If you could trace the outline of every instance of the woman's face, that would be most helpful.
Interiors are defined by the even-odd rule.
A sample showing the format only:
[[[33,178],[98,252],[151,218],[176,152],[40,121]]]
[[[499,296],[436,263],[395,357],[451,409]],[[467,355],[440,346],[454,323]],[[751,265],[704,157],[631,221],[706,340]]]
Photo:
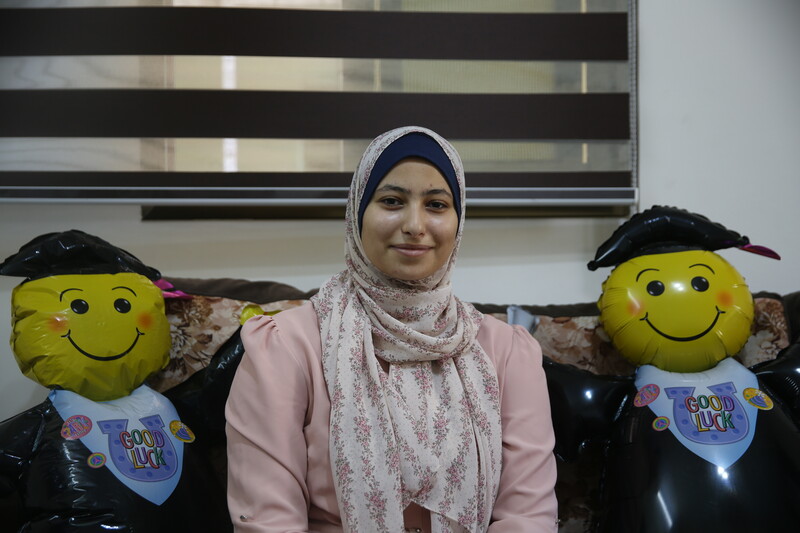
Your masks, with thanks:
[[[368,259],[387,276],[405,281],[418,280],[432,275],[447,262],[454,248],[459,221],[451,191],[445,179],[435,166],[421,159],[406,159],[394,166],[381,181],[365,210],[362,223],[361,238],[363,247]]]

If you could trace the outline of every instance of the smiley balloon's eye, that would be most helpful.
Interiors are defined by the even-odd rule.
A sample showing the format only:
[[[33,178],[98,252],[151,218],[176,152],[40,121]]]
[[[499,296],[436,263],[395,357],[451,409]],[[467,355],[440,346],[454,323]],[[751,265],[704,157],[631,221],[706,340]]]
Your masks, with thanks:
[[[648,283],[647,287],[647,291],[650,295],[657,296],[661,295],[665,289],[664,285],[661,281],[655,280]]]
[[[699,292],[705,292],[709,287],[709,283],[707,279],[700,276],[692,278],[691,283],[693,289]]]
[[[114,306],[115,310],[121,313],[128,313],[131,309],[131,305],[129,301],[123,298],[115,299]]]
[[[89,304],[85,300],[81,299],[76,299],[71,302],[70,307],[72,311],[78,314],[85,314],[89,309]]]

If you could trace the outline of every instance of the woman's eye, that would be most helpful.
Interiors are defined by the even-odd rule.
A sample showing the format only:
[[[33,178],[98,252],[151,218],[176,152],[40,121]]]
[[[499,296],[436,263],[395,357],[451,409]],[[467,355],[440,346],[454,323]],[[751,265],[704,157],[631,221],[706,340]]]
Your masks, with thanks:
[[[429,206],[434,209],[439,209],[439,210],[443,209],[447,209],[449,207],[448,204],[442,201],[433,201],[429,203]]]
[[[701,292],[708,290],[709,286],[709,281],[705,278],[700,276],[696,276],[691,280],[691,284],[694,290]]]
[[[70,304],[71,310],[77,314],[85,314],[89,309],[89,304],[85,300],[81,299],[74,299]]]
[[[397,206],[401,204],[401,202],[396,198],[392,197],[388,197],[386,198],[381,198],[380,202],[388,206]]]
[[[661,281],[655,280],[648,283],[647,287],[647,291],[650,295],[654,296],[658,296],[662,294],[665,289],[664,285]]]
[[[123,298],[119,298],[114,301],[114,309],[120,313],[128,313],[131,309],[131,305],[129,301]]]

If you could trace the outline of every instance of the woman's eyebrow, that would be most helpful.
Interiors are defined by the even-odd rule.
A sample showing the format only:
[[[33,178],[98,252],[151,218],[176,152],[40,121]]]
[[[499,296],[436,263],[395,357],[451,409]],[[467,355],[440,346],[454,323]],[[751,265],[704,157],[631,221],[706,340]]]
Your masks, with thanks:
[[[387,184],[378,188],[375,192],[380,192],[391,191],[406,194],[410,194],[410,190],[396,185]]]
[[[409,189],[396,185],[389,184],[385,184],[377,189],[375,193],[391,191],[411,196],[412,193]],[[451,191],[441,188],[436,189],[431,189],[423,191],[422,195],[425,196],[441,195],[442,194],[447,196],[452,197]]]

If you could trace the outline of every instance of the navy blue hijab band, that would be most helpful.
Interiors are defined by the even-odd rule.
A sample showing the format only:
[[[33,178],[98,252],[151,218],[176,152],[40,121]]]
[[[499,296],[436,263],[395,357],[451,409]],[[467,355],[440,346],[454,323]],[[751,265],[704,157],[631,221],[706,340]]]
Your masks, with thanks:
[[[358,216],[358,227],[361,228],[364,213],[379,183],[392,168],[401,160],[412,157],[418,157],[424,159],[434,165],[444,177],[449,187],[454,200],[454,206],[459,220],[461,213],[460,193],[455,170],[449,158],[436,140],[424,133],[418,132],[412,132],[397,139],[384,150],[378,158],[372,169],[359,205]]]

